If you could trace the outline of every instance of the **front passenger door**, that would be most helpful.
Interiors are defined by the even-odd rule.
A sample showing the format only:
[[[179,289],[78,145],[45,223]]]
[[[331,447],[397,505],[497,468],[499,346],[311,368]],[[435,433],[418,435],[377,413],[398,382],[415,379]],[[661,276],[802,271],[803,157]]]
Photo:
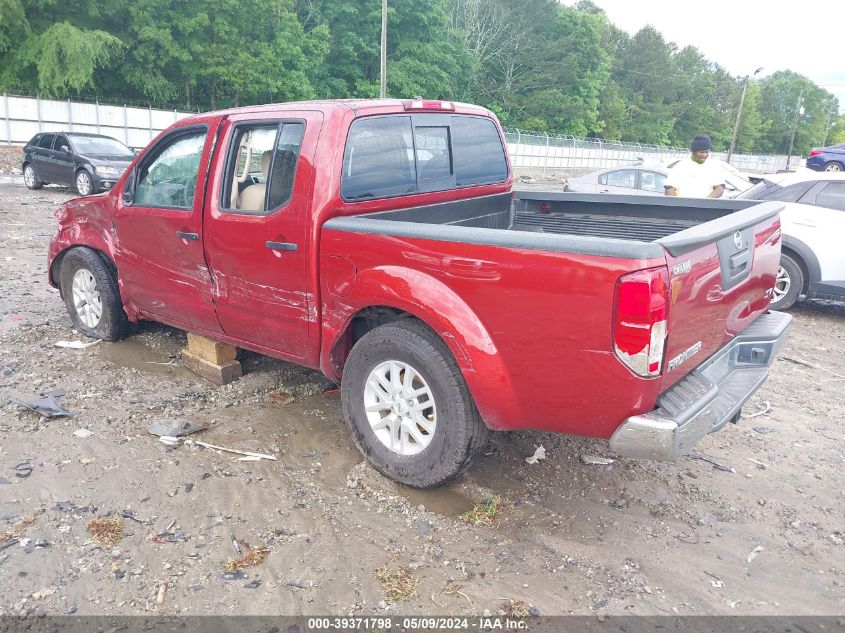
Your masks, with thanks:
[[[118,193],[112,228],[115,248],[115,257],[122,283],[129,300],[147,317],[193,331],[221,332],[214,310],[211,278],[203,255],[203,206],[208,164],[219,120],[215,119],[208,122],[183,126],[172,131],[160,139],[145,153],[124,182],[122,190]]]
[[[59,134],[56,138],[53,153],[53,162],[54,182],[62,184],[74,184],[74,158],[68,137]]]

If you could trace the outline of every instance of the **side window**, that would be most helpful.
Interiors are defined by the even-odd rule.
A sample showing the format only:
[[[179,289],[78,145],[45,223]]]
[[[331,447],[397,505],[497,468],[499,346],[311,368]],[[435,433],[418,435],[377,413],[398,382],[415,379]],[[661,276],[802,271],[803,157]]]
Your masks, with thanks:
[[[661,173],[650,171],[640,171],[640,179],[641,177],[640,189],[662,193],[664,192],[664,182],[666,177]]]
[[[493,121],[487,118],[464,116],[452,116],[451,127],[456,185],[463,186],[501,182],[507,179],[508,171],[503,145],[497,129]]]
[[[341,195],[346,200],[352,201],[401,195],[416,192],[416,179],[411,121],[409,116],[376,117],[355,120],[350,128],[344,153],[343,170],[341,181]]]
[[[141,206],[164,207],[191,210],[193,206],[201,157],[207,134],[206,130],[193,130],[177,136],[158,149],[149,161],[145,161],[140,168],[136,192],[134,198],[134,204]]]
[[[66,136],[61,135],[56,137],[55,146],[55,150],[61,150],[63,146],[66,147],[68,152],[70,151],[70,144]]]
[[[816,206],[831,208],[836,210],[845,211],[845,182],[830,182],[816,195],[815,202]]]
[[[609,186],[614,186],[628,188],[635,188],[636,184],[636,173],[634,170],[626,169],[609,172],[606,175],[606,184]]]
[[[53,141],[56,135],[50,134],[46,134],[40,138],[38,142],[38,147],[45,149],[52,149]]]
[[[231,152],[229,157],[225,181],[228,185],[221,208],[225,210],[261,213],[274,210],[288,201],[292,193],[295,176],[304,129],[304,125],[298,122],[284,123],[268,123],[238,126],[234,132]]]

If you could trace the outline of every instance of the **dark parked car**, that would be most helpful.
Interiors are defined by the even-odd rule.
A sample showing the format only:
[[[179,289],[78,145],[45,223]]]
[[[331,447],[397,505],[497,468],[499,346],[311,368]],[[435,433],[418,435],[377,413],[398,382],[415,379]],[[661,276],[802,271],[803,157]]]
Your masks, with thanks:
[[[34,136],[24,148],[22,167],[26,186],[31,189],[39,189],[45,184],[63,184],[73,186],[81,196],[110,189],[134,159],[134,152],[117,140],[107,136],[77,133],[39,133]]]
[[[825,147],[812,149],[806,162],[806,167],[818,171],[827,171],[840,172],[845,171],[845,143]]]

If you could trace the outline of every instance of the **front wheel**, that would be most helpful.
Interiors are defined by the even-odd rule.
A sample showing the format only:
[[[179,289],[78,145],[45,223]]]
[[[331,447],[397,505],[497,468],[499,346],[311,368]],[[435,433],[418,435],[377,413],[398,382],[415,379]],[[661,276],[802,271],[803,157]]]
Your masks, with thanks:
[[[800,295],[804,285],[804,276],[802,268],[790,255],[782,254],[774,288],[773,289],[772,300],[770,307],[775,310],[782,310],[787,309],[793,305]]]
[[[60,283],[63,297],[74,326],[91,338],[115,341],[125,337],[128,331],[128,320],[124,311],[118,289],[116,276],[101,257],[92,249],[85,247],[77,247],[70,250],[62,259],[60,273]]]
[[[457,477],[486,446],[489,432],[480,417],[458,366],[447,346],[430,328],[418,321],[407,319],[380,326],[365,334],[354,346],[344,367],[341,391],[344,413],[356,444],[369,462],[383,474],[403,484],[418,488],[433,488]]]
[[[42,189],[43,184],[38,178],[34,168],[31,164],[26,164],[23,173],[25,186],[32,190]]]
[[[93,190],[93,183],[90,175],[84,170],[80,170],[77,174],[75,180],[75,187],[80,196],[87,196],[91,194]]]

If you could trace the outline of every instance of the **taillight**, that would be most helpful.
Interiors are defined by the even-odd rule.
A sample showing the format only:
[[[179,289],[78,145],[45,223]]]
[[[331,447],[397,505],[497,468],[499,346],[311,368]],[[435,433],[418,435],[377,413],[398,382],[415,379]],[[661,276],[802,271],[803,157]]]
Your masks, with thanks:
[[[662,367],[665,340],[667,335],[668,301],[668,270],[664,267],[643,270],[624,275],[617,282],[614,331],[613,335],[615,353],[622,362],[638,375],[648,377],[660,375]]]
[[[823,153],[823,151],[818,149],[812,149],[809,154],[809,157],[812,157]]]

